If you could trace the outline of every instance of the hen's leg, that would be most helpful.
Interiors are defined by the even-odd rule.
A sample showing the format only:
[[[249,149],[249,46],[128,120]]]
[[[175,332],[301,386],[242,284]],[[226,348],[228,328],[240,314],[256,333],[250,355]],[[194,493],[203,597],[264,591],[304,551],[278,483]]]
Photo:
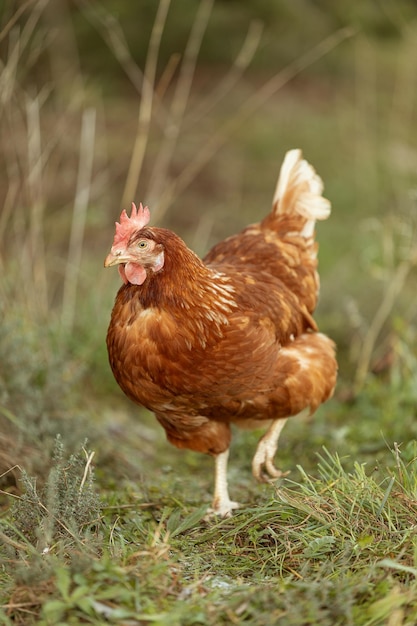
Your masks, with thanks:
[[[257,449],[252,462],[252,472],[255,478],[261,482],[268,482],[269,480],[278,478],[287,475],[289,472],[284,473],[276,468],[274,464],[274,458],[278,445],[278,440],[281,432],[288,418],[285,418],[273,421],[270,427],[260,440],[258,444]]]
[[[233,509],[240,507],[238,503],[230,500],[227,482],[227,467],[229,452],[228,448],[225,452],[218,454],[215,458],[215,477],[214,496],[212,506],[208,512],[210,514],[214,513],[223,517],[227,517],[231,515]]]

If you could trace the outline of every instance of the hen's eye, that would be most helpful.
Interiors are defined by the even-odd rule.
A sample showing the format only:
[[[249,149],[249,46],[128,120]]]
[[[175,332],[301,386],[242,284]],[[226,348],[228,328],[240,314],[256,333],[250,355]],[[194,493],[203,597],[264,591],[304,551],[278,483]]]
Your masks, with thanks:
[[[138,247],[142,249],[144,249],[148,247],[148,242],[144,240],[142,240],[138,242]]]

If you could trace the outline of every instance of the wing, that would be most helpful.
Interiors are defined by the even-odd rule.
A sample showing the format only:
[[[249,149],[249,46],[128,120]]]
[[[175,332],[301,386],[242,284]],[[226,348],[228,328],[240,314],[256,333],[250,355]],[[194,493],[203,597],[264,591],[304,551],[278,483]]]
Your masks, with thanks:
[[[317,244],[311,239],[307,239],[299,234],[300,224],[300,218],[284,216],[280,221],[279,228],[270,229],[260,224],[254,224],[245,228],[242,232],[232,236],[214,246],[204,258],[204,262],[211,266],[231,266],[251,268],[258,272],[267,273],[281,281],[306,307],[311,314],[314,310],[317,303],[319,285],[319,279],[317,271]]]

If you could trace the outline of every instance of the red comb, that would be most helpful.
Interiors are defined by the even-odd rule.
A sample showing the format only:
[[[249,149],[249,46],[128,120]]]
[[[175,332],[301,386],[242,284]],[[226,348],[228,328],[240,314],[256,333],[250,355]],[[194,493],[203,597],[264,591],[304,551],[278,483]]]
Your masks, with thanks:
[[[116,245],[122,243],[126,243],[133,231],[142,229],[146,225],[147,225],[150,219],[150,212],[147,206],[143,207],[141,202],[138,209],[133,201],[132,204],[131,213],[130,218],[127,214],[126,210],[123,210],[120,217],[120,222],[116,222],[116,230],[113,245]]]

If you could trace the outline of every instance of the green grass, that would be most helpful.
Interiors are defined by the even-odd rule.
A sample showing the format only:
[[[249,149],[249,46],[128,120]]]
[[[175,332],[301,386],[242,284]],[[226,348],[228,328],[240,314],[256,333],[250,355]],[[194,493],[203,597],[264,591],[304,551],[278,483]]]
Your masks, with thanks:
[[[163,0],[152,46],[139,39],[128,3],[119,11],[125,31],[118,28],[112,3],[72,4],[72,23],[63,3],[25,3],[16,15],[12,2],[1,13],[0,189],[3,199],[0,215],[0,624],[230,625],[235,624],[298,626],[414,626],[417,621],[417,460],[417,378],[415,273],[416,257],[415,11],[406,2],[387,8],[383,16],[352,2],[349,9],[328,13],[325,2],[305,9],[308,32],[304,41],[292,8],[250,3],[235,22],[233,3],[217,3],[209,20],[209,0],[200,4],[187,54],[177,58],[170,53],[186,50],[185,32],[178,41],[179,4],[174,0],[164,25]],[[318,226],[322,288],[317,318],[322,329],[337,340],[341,378],[334,398],[311,420],[289,420],[282,437],[276,463],[291,474],[276,485],[257,485],[251,477],[251,459],[260,433],[234,433],[229,470],[231,496],[243,504],[230,520],[204,519],[212,489],[212,458],[171,448],[153,416],[122,398],[108,366],[104,337],[119,277],[102,267],[124,196],[150,203],[155,222],[175,230],[201,255],[216,241],[264,215],[268,209],[278,169],[286,149],[299,146],[321,175],[334,209],[330,220]],[[335,27],[362,23],[364,28],[313,63],[324,47],[316,36],[334,38]],[[268,99],[263,97],[266,83],[289,63],[300,65],[306,68]],[[157,92],[138,97],[142,70]],[[248,19],[258,11],[268,18],[264,33]],[[230,67],[209,65],[214,58],[230,59]],[[158,33],[162,33],[161,54],[156,53]],[[230,42],[218,36],[232,28]]]
[[[4,604],[2,623],[31,623],[31,616],[38,615],[38,624],[79,623],[101,624],[107,619],[111,623],[202,624],[254,623],[316,624],[318,619],[325,625],[345,624],[364,625],[392,623],[394,613],[398,624],[413,624],[417,617],[417,532],[415,523],[417,476],[416,445],[403,456],[398,449],[393,450],[394,463],[392,469],[376,466],[369,469],[356,461],[349,472],[337,455],[323,451],[313,476],[300,468],[300,481],[284,480],[281,486],[258,498],[259,502],[243,508],[230,519],[204,521],[205,508],[196,503],[199,493],[191,493],[192,503],[179,498],[180,491],[191,487],[185,478],[178,493],[163,492],[164,480],[151,490],[151,501],[123,486],[113,493],[109,490],[103,500],[100,522],[92,513],[88,541],[84,524],[63,535],[59,524],[46,552],[35,549],[18,527],[29,511],[14,508],[14,523],[3,520],[2,531],[13,544],[3,547],[2,600]]]

